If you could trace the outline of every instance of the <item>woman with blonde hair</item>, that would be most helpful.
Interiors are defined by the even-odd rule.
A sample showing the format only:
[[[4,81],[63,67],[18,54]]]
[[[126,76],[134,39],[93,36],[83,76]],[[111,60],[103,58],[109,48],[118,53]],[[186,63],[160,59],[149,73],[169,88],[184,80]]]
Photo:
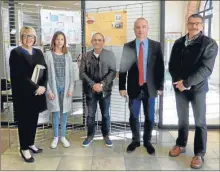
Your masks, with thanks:
[[[58,143],[59,120],[61,124],[61,137],[60,141],[61,141],[64,147],[69,147],[70,145],[69,141],[65,138],[66,133],[67,117],[67,113],[70,112],[72,105],[72,97],[74,86],[74,80],[73,71],[72,58],[70,52],[68,52],[66,45],[66,38],[63,32],[57,31],[53,36],[51,43],[50,51],[45,52],[45,57],[46,63],[48,67],[48,75],[47,94],[47,103],[48,109],[52,114],[53,132],[54,138],[51,144],[51,148],[56,148]]]
[[[20,37],[22,45],[15,48],[11,51],[9,59],[11,84],[14,109],[15,116],[17,120],[20,145],[20,153],[25,162],[34,162],[34,158],[32,156],[30,152],[31,150],[34,154],[43,152],[43,149],[37,148],[34,143],[39,113],[47,109],[46,102],[45,92],[47,83],[47,66],[44,59],[43,53],[38,49],[32,47],[36,42],[36,31],[31,27],[26,26],[21,28]],[[36,65],[43,65],[45,68],[42,78],[36,83],[31,80],[34,69]]]

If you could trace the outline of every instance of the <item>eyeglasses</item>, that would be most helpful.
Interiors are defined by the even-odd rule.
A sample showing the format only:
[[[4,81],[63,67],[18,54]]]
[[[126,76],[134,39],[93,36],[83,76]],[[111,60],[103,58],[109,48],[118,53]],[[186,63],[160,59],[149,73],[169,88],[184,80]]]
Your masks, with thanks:
[[[25,34],[22,36],[24,39],[31,38],[29,39],[34,39],[36,37],[34,35],[30,35]]]
[[[193,23],[191,22],[186,23],[190,26],[194,26],[194,25],[198,26],[202,24],[202,22]]]

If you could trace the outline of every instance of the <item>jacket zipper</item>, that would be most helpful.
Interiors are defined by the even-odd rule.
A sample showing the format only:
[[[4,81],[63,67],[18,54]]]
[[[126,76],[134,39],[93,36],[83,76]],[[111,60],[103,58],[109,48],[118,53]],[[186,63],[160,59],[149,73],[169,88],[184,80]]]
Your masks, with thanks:
[[[184,52],[185,48],[183,48],[182,53],[181,62],[180,71],[180,75],[182,79],[182,72],[183,68],[182,70],[183,66],[183,62]]]

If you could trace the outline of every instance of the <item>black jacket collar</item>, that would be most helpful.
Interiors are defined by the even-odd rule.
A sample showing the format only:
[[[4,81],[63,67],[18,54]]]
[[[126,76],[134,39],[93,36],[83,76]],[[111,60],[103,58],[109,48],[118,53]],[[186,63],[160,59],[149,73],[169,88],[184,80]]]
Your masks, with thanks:
[[[200,36],[195,39],[192,44],[199,43],[197,44],[202,44],[202,40],[204,36],[203,32],[201,32]],[[186,40],[186,34],[184,37],[180,38],[180,43],[181,41],[184,45]]]

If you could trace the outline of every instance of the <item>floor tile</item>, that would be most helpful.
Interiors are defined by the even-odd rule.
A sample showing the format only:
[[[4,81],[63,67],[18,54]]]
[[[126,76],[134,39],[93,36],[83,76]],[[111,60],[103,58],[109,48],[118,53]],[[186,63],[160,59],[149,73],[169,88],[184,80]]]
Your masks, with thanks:
[[[86,136],[86,131],[76,131],[71,133],[70,131],[67,137],[70,142],[79,141],[82,143]]]
[[[11,147],[13,148],[9,148],[2,154],[4,155],[17,154],[15,155],[19,154],[20,147]]]
[[[9,147],[9,143],[8,139],[2,139],[1,137],[1,152],[0,153],[3,154]]]
[[[205,158],[205,160],[203,168],[200,170],[220,170],[220,159],[218,158],[213,159],[209,159]]]
[[[156,157],[167,157],[170,149],[172,148],[172,144],[170,143],[158,143],[157,145],[156,143],[155,149],[156,153]]]
[[[182,170],[192,171],[193,169],[190,168],[190,164],[192,159],[192,156],[188,156],[181,154],[181,155],[177,157],[173,157],[177,163],[181,171]]]
[[[115,144],[113,141],[113,145],[112,147],[108,147],[105,145],[103,140],[98,140],[100,141],[96,141],[92,144],[94,144],[94,156],[98,156],[101,157],[99,156],[107,157],[105,156],[114,157],[124,157],[124,153],[123,144]]]
[[[124,157],[111,157],[107,155],[104,157],[93,157],[92,170],[125,170],[125,166]]]
[[[16,162],[11,163],[11,164],[4,169],[2,167],[2,170],[35,170],[56,170],[61,159],[61,156],[48,156],[42,155],[34,156],[35,158],[35,162],[33,163],[28,163],[24,162],[22,158],[17,155],[9,155],[12,156],[16,156],[17,158]],[[10,156],[8,155],[3,155],[6,156]]]
[[[173,158],[168,155],[169,151],[175,144],[175,140],[177,136],[177,131],[158,130],[157,144],[153,142],[156,151],[156,155],[152,156],[148,154],[145,147],[143,147],[143,142],[141,142],[141,146],[131,153],[126,153],[127,146],[131,143],[131,139],[124,139],[122,134],[117,135],[113,134],[109,137],[113,140],[113,147],[110,148],[105,145],[103,141],[102,135],[97,135],[101,132],[97,132],[93,142],[90,146],[86,148],[82,147],[82,143],[86,135],[85,131],[74,131],[69,130],[67,137],[71,145],[69,148],[64,148],[60,141],[56,149],[51,149],[50,146],[52,139],[52,129],[45,129],[44,134],[46,139],[42,140],[41,133],[43,131],[38,131],[39,134],[36,139],[36,146],[44,149],[44,153],[35,155],[36,162],[32,164],[25,163],[20,156],[19,151],[17,133],[17,129],[10,129],[10,135],[11,147],[9,147],[9,133],[7,129],[2,129],[2,149],[1,164],[2,170],[28,170],[32,171],[43,170],[84,170],[88,171],[99,170],[107,171],[133,170],[133,171],[140,170],[169,170],[196,171],[190,168],[190,163],[194,155],[193,153],[194,131],[190,131],[189,134],[188,143],[186,149],[186,153],[182,154],[178,157]],[[218,171],[220,166],[219,161],[220,156],[219,153],[220,149],[219,136],[219,130],[208,130],[207,152],[205,156],[205,162],[203,168],[200,170],[214,170]]]
[[[218,147],[213,148],[214,153],[219,157],[220,157],[220,154],[219,145],[218,143]]]
[[[180,168],[178,164],[175,159],[171,158],[172,157],[169,157],[165,158],[157,158],[157,160],[162,170],[180,170]]]
[[[208,142],[211,142],[220,143],[220,131],[216,131],[210,130],[209,132],[208,130],[207,136]]]
[[[22,160],[20,156],[17,154],[13,155],[1,155],[1,170],[5,170],[9,168],[8,167],[12,164],[16,162],[23,162],[20,160]]]
[[[165,131],[160,130],[158,131],[157,142],[160,143],[174,143],[175,142],[175,138],[172,136],[168,130],[163,130]]]
[[[161,170],[161,168],[156,158],[157,157],[125,157],[125,160],[126,170]]]
[[[66,156],[62,156],[60,163],[58,166],[57,170],[91,170],[92,163],[93,159],[92,157],[80,157],[65,155]]]

